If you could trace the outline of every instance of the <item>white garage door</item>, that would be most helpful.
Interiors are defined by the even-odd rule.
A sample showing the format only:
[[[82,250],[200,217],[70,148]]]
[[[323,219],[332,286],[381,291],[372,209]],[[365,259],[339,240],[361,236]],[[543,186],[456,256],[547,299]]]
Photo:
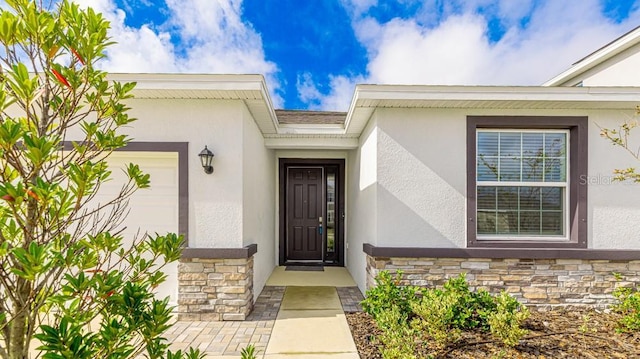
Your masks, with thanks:
[[[148,233],[152,235],[156,233],[163,234],[170,232],[178,233],[179,227],[178,203],[179,199],[178,190],[179,186],[178,153],[174,152],[159,152],[119,151],[113,153],[108,160],[112,174],[112,180],[103,184],[96,199],[101,202],[116,197],[127,177],[123,170],[130,162],[139,165],[142,171],[150,175],[151,184],[150,188],[138,190],[131,198],[129,204],[129,213],[124,222],[125,230],[123,234],[126,240],[124,245],[128,245],[134,236]],[[160,286],[157,290],[159,298],[170,297],[170,302],[175,305],[177,301],[178,284],[177,277],[177,262],[164,267],[164,271],[168,276],[167,281]]]

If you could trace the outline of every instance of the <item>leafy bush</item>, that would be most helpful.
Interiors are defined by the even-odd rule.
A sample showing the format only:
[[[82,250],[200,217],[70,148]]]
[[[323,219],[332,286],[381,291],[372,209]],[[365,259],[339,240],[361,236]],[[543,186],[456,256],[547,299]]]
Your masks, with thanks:
[[[476,292],[471,292],[468,285],[465,274],[460,274],[459,276],[448,280],[443,286],[444,292],[454,296],[456,300],[456,304],[453,308],[453,314],[452,323],[454,327],[465,330],[479,328],[487,330],[488,326],[486,317],[488,312],[495,310],[496,305],[492,296],[485,290],[480,290]]]
[[[378,326],[383,329],[383,333],[378,338],[383,345],[381,352],[384,359],[408,359],[417,358],[415,354],[416,346],[415,339],[418,333],[413,328],[408,325],[408,314],[401,311],[398,306],[394,306],[387,310],[380,312],[377,321]]]
[[[612,307],[616,311],[624,315],[619,322],[620,328],[617,330],[624,332],[634,332],[640,330],[640,292],[631,288],[625,287],[619,287],[614,290],[613,295],[617,298],[618,303]]]
[[[400,286],[402,275],[402,271],[398,271],[394,278],[389,271],[383,271],[375,278],[376,286],[368,290],[365,295],[365,299],[361,303],[363,310],[370,315],[377,321],[380,314],[394,308],[398,308],[401,314],[406,314],[409,318],[411,311],[411,305],[410,303],[417,300],[416,296],[417,288],[412,286]]]
[[[382,350],[384,358],[414,358],[417,337],[424,336],[434,349],[441,350],[458,341],[463,330],[478,330],[489,332],[508,346],[514,346],[527,332],[520,324],[529,317],[529,310],[506,292],[494,297],[484,289],[473,293],[470,289],[464,274],[448,280],[441,289],[435,288],[430,289],[420,288],[422,296],[419,300],[416,294],[418,287],[399,287],[400,273],[394,280],[388,272],[381,272],[376,281],[379,287],[370,289],[363,304],[365,311],[374,317],[378,326],[385,333],[379,337],[384,346]]]
[[[498,296],[494,297],[496,305],[495,310],[488,313],[487,320],[492,334],[503,342],[506,346],[515,346],[523,336],[527,334],[527,330],[521,328],[521,324],[530,316],[529,310],[506,292],[502,292]]]
[[[443,348],[459,339],[460,335],[460,329],[454,324],[460,319],[459,314],[464,311],[458,306],[460,298],[456,292],[445,290],[434,289],[425,291],[421,301],[412,305],[413,311],[418,317],[412,321],[412,327],[419,331],[426,333],[433,341],[434,346],[438,348]]]

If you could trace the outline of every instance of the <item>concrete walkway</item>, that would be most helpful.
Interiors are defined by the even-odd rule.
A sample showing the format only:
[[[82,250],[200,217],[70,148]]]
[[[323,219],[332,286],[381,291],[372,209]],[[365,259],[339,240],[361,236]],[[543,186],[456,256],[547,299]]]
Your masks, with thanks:
[[[274,270],[265,287],[255,303],[253,311],[246,321],[220,322],[178,322],[165,334],[173,351],[190,347],[199,348],[205,353],[207,359],[223,359],[240,358],[240,350],[252,343],[257,349],[258,358],[272,359],[283,358],[290,359],[297,358],[306,359],[333,358],[338,359],[359,358],[343,312],[362,311],[359,302],[364,298],[345,268],[327,267],[321,272],[308,272],[286,271],[284,267],[279,267]]]
[[[335,287],[314,287],[288,286],[285,291],[284,297],[264,357],[266,359],[305,358],[321,358],[358,359],[359,356],[348,326],[342,306]]]

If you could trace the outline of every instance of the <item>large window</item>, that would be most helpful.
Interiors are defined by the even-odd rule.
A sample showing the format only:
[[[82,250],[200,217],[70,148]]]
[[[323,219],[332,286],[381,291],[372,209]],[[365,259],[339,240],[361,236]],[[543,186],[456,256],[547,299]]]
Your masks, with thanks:
[[[586,118],[526,117],[468,117],[468,141],[469,147],[468,169],[469,211],[468,237],[470,246],[499,246],[538,247],[542,246],[557,247],[586,247],[586,187],[578,179],[581,173],[586,176],[586,149],[580,149],[581,144],[586,146]]]
[[[565,203],[568,192],[567,163],[567,143],[568,131],[477,130],[476,168],[477,192],[477,229],[478,237],[505,239],[516,236],[522,239],[529,237],[541,237],[566,238],[566,229],[567,215]]]

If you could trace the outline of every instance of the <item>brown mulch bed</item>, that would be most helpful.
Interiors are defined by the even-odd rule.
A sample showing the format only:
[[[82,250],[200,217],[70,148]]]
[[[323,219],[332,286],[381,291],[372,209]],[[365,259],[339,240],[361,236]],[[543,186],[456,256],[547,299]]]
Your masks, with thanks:
[[[462,340],[455,345],[439,352],[434,358],[502,358],[535,359],[568,358],[640,358],[640,334],[617,333],[616,328],[619,315],[611,313],[605,313],[588,309],[576,309],[574,310],[558,310],[543,312],[532,311],[529,319],[525,322],[524,327],[530,331],[516,347],[510,349],[492,338],[490,334],[470,332],[464,334]],[[361,359],[382,359],[376,338],[381,332],[368,314],[360,312],[347,313],[347,319]],[[424,356],[431,351],[427,344],[420,355]]]

